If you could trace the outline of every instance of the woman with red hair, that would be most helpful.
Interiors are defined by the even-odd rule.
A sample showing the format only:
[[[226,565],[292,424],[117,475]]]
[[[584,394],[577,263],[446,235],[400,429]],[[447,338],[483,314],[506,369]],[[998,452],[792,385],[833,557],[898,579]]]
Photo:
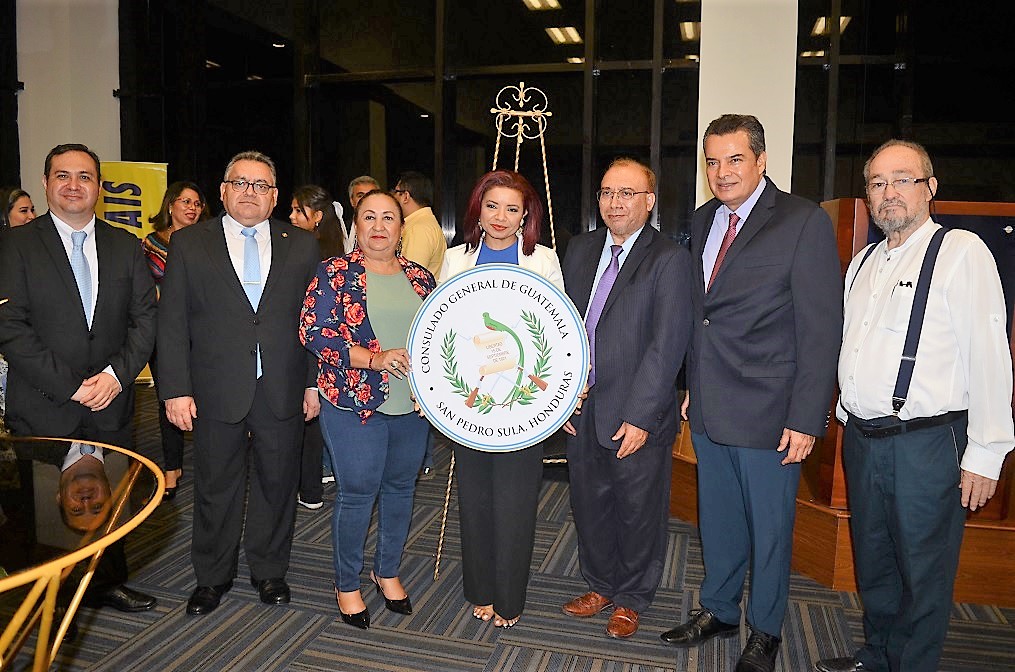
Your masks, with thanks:
[[[454,446],[457,469],[463,568],[464,597],[474,605],[473,616],[501,627],[511,627],[517,622],[524,606],[534,539],[536,512],[542,477],[542,445],[538,444],[518,451],[500,453],[484,452],[458,445]],[[516,171],[496,170],[482,176],[471,193],[463,225],[464,244],[447,251],[440,276],[440,282],[483,263],[510,263],[519,265],[541,275],[563,291],[563,278],[557,255],[553,250],[538,244],[543,216],[543,206],[531,184]]]

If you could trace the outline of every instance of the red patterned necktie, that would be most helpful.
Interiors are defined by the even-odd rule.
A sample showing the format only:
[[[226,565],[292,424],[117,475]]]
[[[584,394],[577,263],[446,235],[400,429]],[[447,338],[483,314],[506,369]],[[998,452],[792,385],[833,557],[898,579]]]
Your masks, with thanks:
[[[721,246],[714,264],[708,284],[706,288],[706,292],[709,290],[716,277],[726,255],[728,250],[737,234],[736,228],[737,224],[740,220],[739,216],[734,212],[731,212],[729,216],[729,225],[722,241]]]

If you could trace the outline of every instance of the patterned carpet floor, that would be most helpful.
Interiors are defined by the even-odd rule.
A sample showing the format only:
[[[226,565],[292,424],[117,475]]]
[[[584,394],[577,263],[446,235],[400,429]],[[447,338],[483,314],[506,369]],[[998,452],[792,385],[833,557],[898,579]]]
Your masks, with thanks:
[[[154,611],[128,615],[109,609],[82,609],[78,619],[81,635],[62,649],[54,669],[70,671],[148,672],[159,671],[406,671],[465,672],[524,671],[571,672],[732,671],[747,634],[685,651],[663,645],[657,637],[696,608],[703,568],[696,528],[673,518],[670,522],[668,561],[656,601],[642,616],[640,631],[629,641],[616,641],[605,636],[606,613],[580,621],[561,614],[561,604],[587,589],[578,567],[576,534],[570,515],[565,467],[547,467],[540,504],[531,579],[525,611],[517,627],[506,631],[474,619],[462,595],[457,500],[452,498],[439,579],[432,579],[450,454],[446,449],[436,453],[437,477],[418,485],[413,520],[403,562],[402,579],[414,604],[414,615],[403,618],[384,609],[382,597],[370,590],[363,593],[372,616],[372,628],[362,632],[339,621],[333,590],[330,515],[335,485],[325,486],[325,507],[315,512],[299,507],[289,581],[293,592],[290,605],[269,607],[260,603],[241,552],[238,580],[217,611],[201,618],[186,616],[186,601],[195,584],[189,558],[193,495],[188,442],[182,485],[175,500],[161,505],[154,515],[128,537],[127,552],[132,571],[130,585],[159,598]],[[807,672],[819,657],[849,654],[862,637],[860,604],[855,594],[831,591],[805,577],[794,574],[782,648],[776,669],[781,672]],[[956,672],[998,672],[1015,670],[1015,610],[985,605],[955,604],[941,669]],[[154,397],[149,388],[138,389],[137,450],[161,462]],[[31,669],[24,652],[12,669]],[[0,608],[0,620],[5,622],[12,612],[7,601]],[[372,527],[367,558],[374,544]]]

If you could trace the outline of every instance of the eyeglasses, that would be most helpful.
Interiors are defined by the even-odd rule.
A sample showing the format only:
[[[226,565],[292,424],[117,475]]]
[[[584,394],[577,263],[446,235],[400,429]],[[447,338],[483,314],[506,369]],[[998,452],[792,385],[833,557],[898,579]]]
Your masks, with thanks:
[[[182,204],[184,207],[188,208],[192,206],[198,210],[202,209],[204,204],[201,200],[193,200],[189,198],[177,198],[174,202]]]
[[[904,177],[906,178],[898,178],[888,182],[882,180],[872,181],[867,184],[866,187],[869,194],[882,194],[890,183],[896,192],[906,192],[910,191],[919,183],[924,183],[929,181],[930,177],[922,178]]]
[[[392,189],[392,193],[394,194],[409,193],[409,191],[404,189],[400,189],[394,188],[396,189]]]
[[[631,200],[636,194],[645,194],[652,193],[649,191],[638,191],[628,188],[618,190],[606,189],[601,189],[596,191],[597,198],[602,201],[611,201],[615,195],[616,196],[625,201]]]
[[[277,185],[270,185],[262,181],[252,182],[242,179],[236,180],[226,180],[223,182],[231,185],[233,191],[242,193],[246,191],[248,186],[252,188],[255,193],[262,195],[266,194],[272,189],[276,189]]]

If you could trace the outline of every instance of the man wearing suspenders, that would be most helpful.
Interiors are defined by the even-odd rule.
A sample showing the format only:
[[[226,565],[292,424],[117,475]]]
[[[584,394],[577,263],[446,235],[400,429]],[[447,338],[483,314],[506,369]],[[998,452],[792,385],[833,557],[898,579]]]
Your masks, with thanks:
[[[863,168],[871,218],[887,237],[853,259],[846,276],[844,335],[838,370],[840,397],[837,417],[845,424],[843,455],[849,497],[856,575],[864,609],[865,644],[852,657],[823,659],[815,665],[819,672],[881,671],[930,672],[937,670],[946,633],[967,508],[973,512],[984,505],[994,493],[1004,458],[1015,442],[1012,418],[1012,362],[1006,330],[1005,304],[996,264],[987,247],[975,234],[960,230],[944,231],[930,216],[929,206],[938,186],[927,151],[916,143],[891,139],[876,150]]]

